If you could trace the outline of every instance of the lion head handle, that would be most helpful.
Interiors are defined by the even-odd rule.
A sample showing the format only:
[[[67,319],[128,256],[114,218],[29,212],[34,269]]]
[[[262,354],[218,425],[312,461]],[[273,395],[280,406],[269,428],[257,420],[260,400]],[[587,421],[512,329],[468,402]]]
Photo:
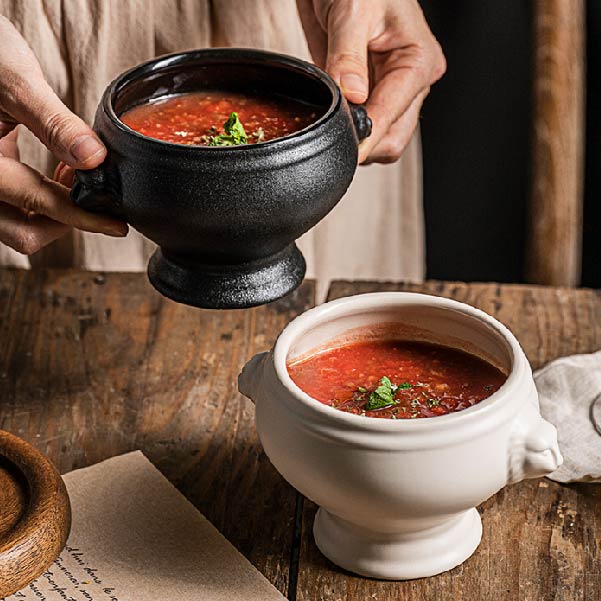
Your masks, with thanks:
[[[247,362],[238,378],[238,388],[241,394],[249,398],[252,402],[256,404],[263,380],[265,359],[271,354],[267,352],[263,352],[255,355]]]
[[[508,483],[514,483],[525,479],[545,476],[558,469],[563,461],[558,445],[556,428],[540,415],[537,391],[533,389],[530,399],[515,418],[513,423],[509,445]]]

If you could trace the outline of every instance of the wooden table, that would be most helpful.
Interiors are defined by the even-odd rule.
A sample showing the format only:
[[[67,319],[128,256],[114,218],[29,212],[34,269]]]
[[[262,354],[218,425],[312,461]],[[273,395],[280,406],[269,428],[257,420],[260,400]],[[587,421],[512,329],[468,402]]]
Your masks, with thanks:
[[[482,544],[472,558],[456,569],[431,579],[394,583],[359,578],[339,570],[319,554],[311,537],[311,527],[315,509],[280,478],[261,450],[254,428],[253,405],[237,393],[236,376],[248,357],[268,348],[287,321],[314,304],[314,285],[307,281],[296,293],[272,305],[245,311],[201,311],[168,301],[153,291],[142,274],[99,274],[71,271],[29,271],[0,270],[0,427],[22,436],[49,455],[63,473],[135,449],[141,449],[160,469],[272,583],[291,599],[310,601],[366,600],[481,601],[601,600],[601,485],[559,485],[543,478],[507,487],[481,506],[484,529]],[[535,368],[558,356],[601,349],[601,295],[595,291],[540,288],[511,285],[443,283],[416,285],[336,282],[331,287],[330,298],[377,290],[412,290],[447,296],[479,306],[508,325],[515,332]]]

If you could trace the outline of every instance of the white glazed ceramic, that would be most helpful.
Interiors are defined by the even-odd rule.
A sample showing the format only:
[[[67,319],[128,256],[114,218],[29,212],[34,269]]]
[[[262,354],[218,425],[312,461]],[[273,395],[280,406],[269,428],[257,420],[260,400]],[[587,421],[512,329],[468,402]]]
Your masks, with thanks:
[[[336,564],[357,574],[386,579],[407,579],[434,575],[458,565],[473,553],[481,540],[481,519],[475,507],[509,483],[540,476],[555,470],[562,463],[554,427],[541,418],[531,368],[518,342],[506,327],[479,309],[452,300],[413,293],[392,292],[353,296],[318,306],[295,319],[283,330],[271,352],[254,356],[239,377],[239,390],[255,402],[257,429],[267,456],[286,480],[320,507],[314,522],[314,536],[319,549]],[[413,420],[377,419],[345,413],[314,400],[295,385],[287,373],[286,362],[323,347],[358,337],[381,336],[386,332],[401,337],[437,342],[472,352],[492,362],[509,375],[499,391],[473,407],[449,415]]]

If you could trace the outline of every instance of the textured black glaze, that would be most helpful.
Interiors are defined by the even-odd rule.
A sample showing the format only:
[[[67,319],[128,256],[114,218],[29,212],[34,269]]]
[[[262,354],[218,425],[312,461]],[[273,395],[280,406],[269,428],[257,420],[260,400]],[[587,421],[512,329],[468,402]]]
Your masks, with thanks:
[[[354,127],[357,133],[359,140],[361,140],[371,135],[372,129],[372,122],[364,106],[360,105],[349,104],[351,111]]]
[[[119,183],[114,179],[118,172],[115,170],[110,170],[104,167],[85,171],[83,170],[77,171],[73,185],[71,195],[79,206],[93,212],[105,212],[117,217],[123,217],[121,202],[121,193]]]
[[[371,124],[362,107],[350,109],[334,82],[322,71],[298,59],[267,52],[242,49],[208,49],[163,57],[139,66],[121,75],[106,89],[97,113],[94,126],[108,148],[107,160],[98,169],[77,173],[71,196],[76,204],[86,209],[111,213],[123,217],[135,228],[160,246],[149,264],[149,279],[158,291],[177,301],[206,308],[242,308],[273,301],[297,287],[304,277],[305,263],[293,242],[325,216],[336,205],[350,184],[357,164],[358,131],[361,138],[369,134]],[[148,138],[126,127],[118,116],[131,107],[157,97],[207,88],[281,93],[322,107],[323,113],[310,127],[285,137],[258,144],[232,147],[185,146]]]
[[[281,252],[263,259],[233,266],[189,265],[185,267],[173,262],[159,249],[151,257],[148,267],[148,278],[155,288],[171,299],[190,305],[205,308],[220,309],[225,306],[230,309],[246,308],[267,303],[286,294],[297,287],[304,277],[306,266],[304,258],[296,245],[292,244]]]

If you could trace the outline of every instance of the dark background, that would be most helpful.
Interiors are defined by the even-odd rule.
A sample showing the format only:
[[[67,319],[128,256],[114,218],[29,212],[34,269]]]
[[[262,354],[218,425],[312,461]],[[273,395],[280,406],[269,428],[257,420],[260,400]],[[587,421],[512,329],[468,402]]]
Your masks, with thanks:
[[[427,274],[429,278],[510,282],[523,282],[526,224],[529,190],[532,70],[532,16],[530,3],[519,0],[496,2],[477,0],[422,0],[422,5],[431,28],[444,49],[448,65],[445,77],[434,86],[423,108],[421,124],[424,162],[424,202],[426,218]],[[601,1],[589,1],[587,8],[587,57],[589,80],[587,87],[587,128],[583,262],[583,285],[601,287],[601,242],[595,231],[601,220],[599,178],[601,159],[598,142],[601,132],[600,91],[590,81],[596,72],[601,55]]]
[[[601,221],[601,143],[601,91],[598,80],[598,75],[601,64],[601,2],[597,0],[589,0],[587,4],[587,93],[586,97],[587,107],[586,114],[585,183],[583,235],[583,266],[582,285],[593,287],[601,287],[601,238],[598,232]]]

